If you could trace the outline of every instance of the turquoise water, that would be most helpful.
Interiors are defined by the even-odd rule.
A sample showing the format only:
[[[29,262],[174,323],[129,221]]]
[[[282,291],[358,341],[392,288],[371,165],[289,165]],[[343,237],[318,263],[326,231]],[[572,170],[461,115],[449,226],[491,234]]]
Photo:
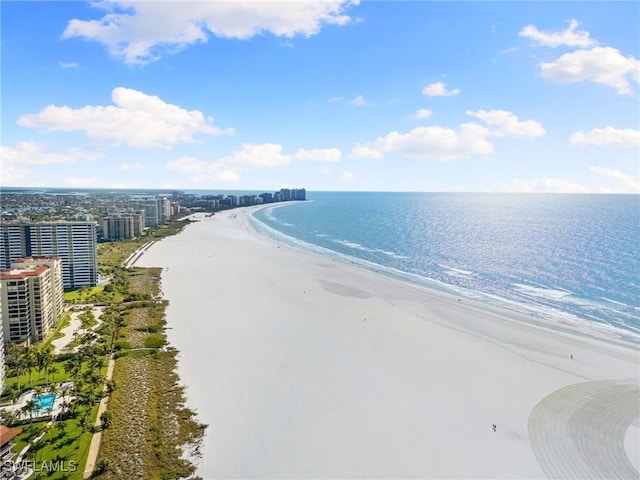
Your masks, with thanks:
[[[257,229],[270,236],[299,247],[360,264],[372,269],[468,297],[503,305],[552,320],[578,322],[608,328],[640,339],[640,195],[493,194],[439,193],[307,192],[309,201],[271,205],[254,213],[254,223]]]
[[[46,410],[52,409],[55,401],[56,395],[55,393],[45,393],[47,394],[37,395],[33,398],[35,405],[34,411],[38,413],[44,413],[48,411]]]

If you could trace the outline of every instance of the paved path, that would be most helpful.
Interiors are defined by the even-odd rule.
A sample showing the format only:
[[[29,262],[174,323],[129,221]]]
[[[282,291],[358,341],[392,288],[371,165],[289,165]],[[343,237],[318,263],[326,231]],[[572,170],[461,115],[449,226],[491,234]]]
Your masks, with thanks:
[[[530,441],[536,457],[548,478],[555,479],[640,479],[640,473],[634,468],[625,451],[624,441],[627,428],[640,417],[640,390],[637,380],[619,380],[580,383],[563,388],[546,397],[533,409],[528,422]]]
[[[83,479],[88,479],[92,474],[95,467],[100,445],[102,432],[98,429],[92,436],[84,472],[83,475]],[[100,415],[106,410],[109,398],[110,397],[103,397],[100,402],[99,408],[94,426],[99,428],[101,423],[100,419]],[[104,391],[106,391],[106,382],[112,378],[115,361],[112,354],[109,360],[106,376]]]
[[[59,338],[52,340],[51,343],[54,348],[54,354],[59,354],[64,353],[65,348],[73,339],[73,333],[80,330],[81,322],[79,316],[84,313],[84,309],[69,312],[71,317],[71,320],[69,325],[60,331],[63,336]],[[94,330],[101,324],[100,317],[106,307],[100,306],[96,306],[90,305],[95,318],[96,318],[97,322],[95,326],[90,329]],[[78,305],[77,307],[82,308],[87,305]]]
[[[132,253],[124,262],[123,267],[128,268],[134,266],[138,259],[143,255],[145,251],[153,245],[157,240],[146,242],[146,243]]]

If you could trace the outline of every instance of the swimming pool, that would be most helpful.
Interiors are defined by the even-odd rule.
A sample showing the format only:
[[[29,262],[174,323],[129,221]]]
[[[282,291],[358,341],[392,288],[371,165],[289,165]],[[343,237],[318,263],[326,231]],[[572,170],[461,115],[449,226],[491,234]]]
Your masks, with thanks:
[[[33,398],[34,404],[35,402],[34,412],[39,413],[44,413],[53,408],[54,402],[56,397],[56,393],[48,393],[40,395],[35,395]]]

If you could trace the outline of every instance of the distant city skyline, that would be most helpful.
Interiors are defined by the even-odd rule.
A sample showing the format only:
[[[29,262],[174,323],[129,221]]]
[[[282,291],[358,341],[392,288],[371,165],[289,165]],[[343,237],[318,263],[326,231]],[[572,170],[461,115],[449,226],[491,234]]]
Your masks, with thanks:
[[[151,2],[138,0],[105,2],[2,2],[2,103],[1,186],[249,191],[306,186],[308,191],[383,191],[640,193],[639,165],[640,145],[640,3],[631,2],[366,2],[340,0],[264,2]]]

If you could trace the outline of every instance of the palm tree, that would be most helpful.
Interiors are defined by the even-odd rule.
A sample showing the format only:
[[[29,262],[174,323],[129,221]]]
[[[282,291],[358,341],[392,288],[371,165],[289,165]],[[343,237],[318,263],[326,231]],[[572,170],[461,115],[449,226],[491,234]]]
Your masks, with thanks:
[[[33,388],[33,381],[32,376],[33,368],[37,367],[37,362],[36,353],[33,347],[28,346],[25,350],[23,354],[24,362],[25,360],[25,365],[28,370],[29,374],[29,382],[31,387]]]
[[[66,432],[66,422],[62,421],[59,420],[56,425],[56,427],[60,434],[60,436],[63,436]]]
[[[5,361],[9,364],[15,366],[15,365],[21,354],[21,347],[17,343],[13,342],[6,343],[5,352]]]
[[[37,405],[35,401],[34,401],[32,397],[30,400],[26,402],[24,406],[20,409],[24,414],[28,414],[30,419],[30,423],[32,423],[33,416],[33,412],[35,409]]]
[[[17,380],[18,397],[21,392],[21,385],[20,380],[21,376],[25,373],[27,369],[25,359],[21,356],[16,358],[14,367]]]
[[[71,410],[74,408],[75,401],[63,401],[61,405],[61,413],[65,415]]]
[[[22,417],[27,415],[28,413],[26,406],[26,405],[20,409],[16,411],[16,415],[18,419],[22,418]]]
[[[46,377],[46,383],[49,384],[49,375],[53,375],[53,382],[55,382],[55,374],[58,373],[58,368],[53,364],[52,364],[47,367],[45,371]]]
[[[39,397],[43,394],[44,391],[42,386],[38,385],[33,388],[34,392],[34,396]]]
[[[42,347],[36,351],[36,359],[37,367],[39,372],[46,371],[49,366],[53,363],[52,347],[51,345],[47,345]],[[48,374],[46,374],[46,381],[48,384]]]

